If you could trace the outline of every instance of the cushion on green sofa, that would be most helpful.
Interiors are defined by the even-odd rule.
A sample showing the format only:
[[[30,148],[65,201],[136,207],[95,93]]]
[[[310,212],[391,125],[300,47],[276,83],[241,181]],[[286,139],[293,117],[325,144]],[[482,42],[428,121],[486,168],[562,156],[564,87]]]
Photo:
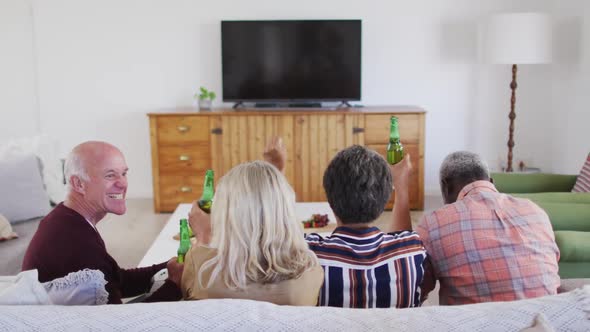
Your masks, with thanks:
[[[570,192],[572,189],[576,181],[576,175],[549,174],[541,173],[532,174],[512,173],[493,173],[491,176],[496,187],[500,192],[509,193],[524,193],[547,192]]]
[[[559,261],[559,274],[560,278],[564,279],[583,278],[590,278],[590,262],[565,262]]]
[[[560,261],[567,262],[590,262],[590,232],[562,231],[556,231],[555,236],[556,242],[560,250]]]
[[[560,203],[541,201],[534,202],[545,210],[549,217],[554,231],[563,231],[567,230],[574,231],[590,232],[590,204],[582,204]]]
[[[586,204],[590,204],[590,193],[581,193],[559,192],[545,192],[543,193],[516,193],[511,195],[518,197],[527,198],[537,202],[546,202],[565,203]]]

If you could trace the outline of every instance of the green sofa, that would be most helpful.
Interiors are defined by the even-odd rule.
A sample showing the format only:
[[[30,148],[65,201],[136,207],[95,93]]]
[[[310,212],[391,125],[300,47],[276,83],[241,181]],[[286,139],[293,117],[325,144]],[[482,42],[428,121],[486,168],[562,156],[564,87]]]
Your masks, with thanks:
[[[559,265],[561,278],[590,278],[590,193],[572,193],[571,191],[576,181],[576,175],[547,174],[539,173],[535,174],[513,173],[493,173],[492,178],[496,187],[500,192],[507,193],[532,200],[545,210],[550,218],[561,254]]]

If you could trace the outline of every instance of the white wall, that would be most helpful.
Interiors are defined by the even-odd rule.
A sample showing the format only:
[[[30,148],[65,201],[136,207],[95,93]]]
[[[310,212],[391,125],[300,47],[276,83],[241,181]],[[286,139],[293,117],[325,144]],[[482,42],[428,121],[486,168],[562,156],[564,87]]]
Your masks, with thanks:
[[[424,107],[428,112],[426,122],[425,188],[427,192],[438,192],[438,166],[447,153],[461,148],[480,152],[492,163],[505,156],[508,128],[510,66],[480,65],[477,58],[477,23],[491,13],[513,11],[554,11],[552,1],[521,0],[517,2],[509,0],[420,0],[414,1],[390,0],[376,1],[328,0],[320,1],[220,0],[215,2],[151,0],[147,1],[31,0],[34,13],[32,20],[25,10],[0,11],[0,22],[15,16],[23,26],[34,27],[36,63],[30,55],[32,48],[13,47],[16,54],[29,57],[25,64],[38,68],[40,131],[57,139],[64,154],[75,144],[88,139],[107,140],[122,148],[131,167],[129,197],[149,197],[152,193],[148,122],[145,113],[159,108],[189,105],[194,91],[200,84],[221,92],[220,20],[225,19],[309,19],[358,18],[363,20],[363,49],[362,104],[369,105],[412,104]],[[531,164],[545,168],[553,166],[552,156],[540,142],[544,141],[544,131],[553,123],[551,66],[524,66],[520,69],[517,103],[516,154],[526,155]],[[34,104],[24,105],[21,115],[1,118],[3,128],[34,118]],[[20,95],[35,96],[34,84],[18,88]],[[12,40],[31,42],[31,36],[23,31]],[[8,73],[15,74],[21,71],[0,60]],[[582,78],[576,79],[567,79],[575,86]],[[2,22],[0,33],[6,33]]]
[[[588,92],[590,88],[590,2],[583,0],[571,0],[555,5],[555,12],[558,19],[558,30],[561,36],[559,46],[558,61],[554,67],[552,87],[553,95],[552,110],[552,137],[546,137],[544,142],[551,146],[552,170],[563,173],[578,174],[590,150],[590,96]]]
[[[39,132],[39,117],[37,101],[34,49],[33,22],[32,18],[31,7],[28,2],[19,0],[0,0],[0,141],[12,137],[18,137]]]

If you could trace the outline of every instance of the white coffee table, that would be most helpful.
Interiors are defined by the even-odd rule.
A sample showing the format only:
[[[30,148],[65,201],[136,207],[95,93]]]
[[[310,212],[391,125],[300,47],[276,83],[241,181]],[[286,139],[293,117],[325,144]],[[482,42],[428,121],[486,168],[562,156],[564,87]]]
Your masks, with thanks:
[[[179,204],[178,206],[160,233],[156,238],[142,259],[138,266],[142,267],[167,261],[172,257],[176,256],[179,242],[172,237],[179,232],[179,220],[182,218],[187,218],[191,208],[191,204]],[[314,213],[323,214],[328,214],[329,219],[329,223],[326,227],[320,228],[313,228],[305,229],[306,234],[314,232],[323,235],[329,235],[336,227],[336,220],[332,210],[327,202],[302,202],[296,204],[296,212],[297,220],[301,221],[309,219]]]

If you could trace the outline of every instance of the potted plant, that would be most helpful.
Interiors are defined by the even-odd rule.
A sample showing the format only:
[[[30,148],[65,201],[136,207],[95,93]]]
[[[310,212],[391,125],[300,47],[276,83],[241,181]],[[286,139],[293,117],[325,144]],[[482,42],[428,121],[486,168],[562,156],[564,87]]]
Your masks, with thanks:
[[[198,98],[199,103],[199,108],[204,109],[211,109],[211,105],[213,100],[216,98],[216,94],[212,91],[207,89],[206,88],[201,86],[199,90],[200,91],[195,94],[195,98],[199,97]]]

